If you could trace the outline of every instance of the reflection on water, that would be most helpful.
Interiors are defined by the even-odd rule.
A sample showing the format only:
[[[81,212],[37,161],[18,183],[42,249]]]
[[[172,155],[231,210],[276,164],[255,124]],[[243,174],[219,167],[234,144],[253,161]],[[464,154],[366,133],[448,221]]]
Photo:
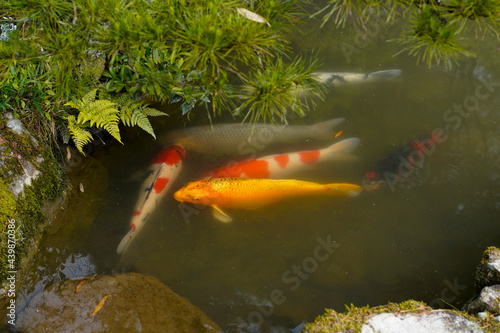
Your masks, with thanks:
[[[437,128],[445,129],[446,139],[436,145],[433,151],[423,156],[423,162],[394,186],[363,193],[358,198],[308,198],[280,203],[256,210],[230,212],[234,220],[231,224],[220,223],[213,218],[209,209],[193,209],[187,217],[181,214],[177,203],[170,195],[159,207],[122,259],[115,254],[116,247],[126,232],[141,181],[131,177],[146,166],[160,149],[145,133],[128,130],[125,146],[113,145],[96,156],[111,174],[106,192],[99,200],[104,201],[88,231],[68,235],[67,242],[83,238],[88,240],[68,250],[60,244],[52,245],[49,236],[44,241],[53,251],[45,250],[27,277],[22,292],[28,298],[44,286],[61,279],[77,277],[88,274],[133,271],[154,275],[180,295],[186,297],[229,333],[244,325],[248,331],[266,332],[297,327],[303,321],[311,321],[327,307],[342,311],[345,304],[374,305],[414,298],[439,307],[449,303],[459,308],[472,294],[474,268],[486,246],[499,245],[498,211],[500,207],[500,131],[498,126],[500,105],[500,75],[488,50],[480,50],[486,56],[464,62],[451,72],[415,64],[415,59],[403,56],[393,57],[398,48],[384,41],[397,35],[397,31],[383,31],[348,62],[337,45],[351,42],[353,31],[311,30],[307,38],[297,36],[292,46],[305,50],[320,47],[325,70],[364,72],[395,68],[404,70],[400,81],[339,87],[332,90],[314,113],[303,119],[293,119],[293,124],[304,125],[340,117],[348,118],[341,128],[344,132],[337,140],[359,136],[362,145],[355,150],[362,160],[339,165],[325,164],[316,169],[296,174],[297,179],[321,182],[349,182],[360,184],[364,175],[380,157],[417,139],[428,136]],[[188,152],[183,171],[174,185],[175,190],[207,171],[241,157],[237,154],[223,157]],[[182,127],[183,120],[174,116],[154,123],[156,131],[162,133]],[[205,125],[204,111],[200,111],[191,125]]]

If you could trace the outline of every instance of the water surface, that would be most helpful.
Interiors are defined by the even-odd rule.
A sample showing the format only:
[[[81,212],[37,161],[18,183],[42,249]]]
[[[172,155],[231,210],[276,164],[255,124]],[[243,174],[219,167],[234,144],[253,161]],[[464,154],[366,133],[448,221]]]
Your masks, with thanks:
[[[309,124],[344,116],[348,121],[339,127],[344,132],[337,140],[354,136],[361,138],[361,145],[356,151],[360,161],[343,164],[328,164],[296,175],[297,179],[321,182],[349,182],[360,184],[364,175],[380,157],[414,140],[428,136],[437,128],[446,129],[446,137],[413,173],[392,189],[388,187],[372,192],[365,192],[355,199],[335,198],[309,198],[283,202],[253,211],[231,211],[234,222],[224,225],[213,218],[209,209],[201,210],[185,219],[171,195],[165,199],[122,259],[116,253],[116,247],[126,232],[140,185],[140,171],[145,168],[161,148],[145,133],[128,129],[123,145],[112,144],[95,156],[109,174],[105,192],[94,197],[95,213],[89,227],[61,238],[47,233],[41,255],[25,278],[21,293],[26,300],[46,285],[64,279],[95,273],[101,274],[133,271],[153,275],[182,296],[186,297],[228,332],[236,332],[239,324],[245,331],[264,332],[285,332],[305,321],[311,321],[328,307],[343,312],[344,304],[375,305],[412,298],[437,306],[453,305],[459,309],[474,292],[473,278],[476,264],[487,245],[500,245],[500,229],[498,225],[500,140],[498,123],[500,114],[500,78],[497,42],[478,43],[478,59],[461,59],[460,66],[448,71],[440,67],[429,68],[404,54],[393,58],[398,46],[384,41],[398,36],[399,28],[384,28],[368,37],[365,47],[357,47],[356,31],[349,29],[319,28],[319,21],[302,27],[303,35],[293,36],[291,47],[302,53],[318,50],[323,70],[366,73],[386,69],[403,69],[403,75],[396,81],[332,88],[315,111],[304,118],[290,120],[294,124]],[[222,157],[188,152],[184,168],[174,187],[178,188],[207,170],[243,156],[238,154]],[[157,120],[153,125],[158,135],[184,126],[186,120],[174,116]],[[188,126],[204,125],[208,122],[201,108]],[[340,45],[353,45],[358,51],[347,58]],[[463,104],[478,111],[453,113],[454,106]],[[71,223],[77,223],[84,218],[75,211]],[[327,249],[317,247],[330,240],[336,243]]]

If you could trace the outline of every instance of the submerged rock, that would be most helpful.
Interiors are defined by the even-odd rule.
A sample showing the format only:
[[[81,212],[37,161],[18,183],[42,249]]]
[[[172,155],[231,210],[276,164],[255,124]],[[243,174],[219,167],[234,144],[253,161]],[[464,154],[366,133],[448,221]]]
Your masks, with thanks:
[[[18,316],[16,326],[19,332],[120,332],[221,332],[220,328],[199,309],[164,285],[156,277],[135,273],[103,275],[93,277],[61,281],[51,286],[36,296]]]

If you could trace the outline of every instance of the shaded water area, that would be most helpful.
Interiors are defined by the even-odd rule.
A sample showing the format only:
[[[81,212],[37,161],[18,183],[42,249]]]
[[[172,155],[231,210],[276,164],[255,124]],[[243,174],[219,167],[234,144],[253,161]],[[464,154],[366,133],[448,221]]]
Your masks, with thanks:
[[[140,171],[147,167],[161,146],[145,133],[128,129],[123,145],[113,144],[93,156],[102,164],[102,170],[88,170],[89,177],[96,172],[108,173],[104,191],[94,193],[86,187],[82,205],[92,205],[92,216],[80,216],[81,206],[69,207],[65,223],[86,225],[64,236],[48,232],[45,236],[37,259],[24,278],[19,298],[27,301],[44,287],[63,279],[86,275],[135,271],[153,275],[181,296],[186,297],[228,332],[244,331],[265,332],[286,332],[305,321],[311,321],[327,307],[343,312],[345,304],[376,305],[413,298],[437,307],[451,304],[459,309],[474,292],[473,271],[485,247],[500,244],[499,210],[500,206],[500,81],[498,45],[495,41],[478,43],[478,58],[461,60],[460,66],[448,71],[438,67],[429,68],[406,55],[393,56],[400,48],[385,40],[398,37],[399,27],[374,26],[369,34],[359,34],[353,29],[319,28],[320,22],[302,27],[303,34],[293,36],[292,47],[303,54],[319,49],[321,70],[328,71],[368,73],[384,69],[402,69],[402,75],[397,81],[349,85],[330,89],[324,101],[318,101],[318,108],[303,118],[292,118],[290,124],[305,125],[340,117],[348,119],[332,133],[332,140],[315,147],[324,147],[339,139],[360,137],[361,144],[355,151],[360,161],[324,164],[297,174],[293,178],[324,183],[345,182],[360,184],[365,174],[379,158],[417,139],[430,136],[436,128],[447,129],[441,141],[425,154],[421,163],[402,177],[396,184],[352,198],[310,198],[287,201],[256,210],[229,212],[235,220],[226,225],[214,219],[209,209],[197,210],[186,219],[171,194],[167,196],[122,258],[114,251],[127,231],[141,182]],[[188,151],[183,169],[174,186],[175,190],[207,171],[230,161],[248,158],[248,153],[218,156]],[[173,115],[155,120],[153,125],[158,136],[186,125],[186,120]],[[275,147],[255,152],[264,154],[300,150],[308,146],[306,141],[291,147]],[[204,109],[198,109],[187,127],[208,124]],[[344,130],[339,138],[333,139],[336,130]],[[228,123],[230,118],[215,120]],[[171,113],[175,106],[164,109]]]

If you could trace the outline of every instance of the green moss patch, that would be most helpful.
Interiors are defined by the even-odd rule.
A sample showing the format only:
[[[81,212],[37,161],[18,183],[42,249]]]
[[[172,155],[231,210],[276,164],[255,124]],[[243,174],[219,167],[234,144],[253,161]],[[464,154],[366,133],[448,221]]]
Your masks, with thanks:
[[[0,168],[0,223],[2,230],[0,237],[0,282],[5,280],[9,268],[6,254],[7,244],[7,225],[9,220],[15,219],[15,239],[16,243],[15,252],[15,268],[19,271],[21,261],[39,235],[42,228],[46,221],[42,208],[48,203],[56,199],[65,184],[65,174],[62,165],[55,157],[49,147],[38,146],[26,135],[20,135],[14,134],[9,131],[3,131],[1,135],[3,142],[2,161],[4,161],[4,166]],[[17,156],[21,156],[23,160],[28,161],[40,172],[39,176],[32,180],[32,185],[24,187],[24,195],[20,195],[17,199],[8,188],[8,184],[19,175],[23,175],[24,171]],[[41,156],[44,160],[37,164],[36,159]]]
[[[485,332],[500,332],[500,323],[493,320],[494,316],[487,314],[487,318],[483,320],[478,317],[470,315],[464,312],[449,310],[434,310],[422,302],[411,300],[398,303],[389,303],[386,305],[371,307],[367,306],[363,307],[357,307],[353,305],[347,306],[345,312],[340,313],[327,308],[325,314],[316,318],[314,322],[306,324],[305,328],[303,332],[314,333],[320,333],[341,332],[348,333],[361,332],[362,325],[369,319],[374,316],[381,313],[391,313],[404,315],[407,314],[419,314],[430,313],[434,311],[448,311],[459,315],[471,321],[477,322]]]
[[[315,321],[312,323],[307,324],[304,331],[311,333],[344,332],[360,332],[362,325],[371,317],[377,314],[389,312],[402,313],[418,313],[423,310],[432,309],[424,303],[411,300],[400,303],[390,303],[386,305],[369,308],[369,306],[361,307],[357,307],[352,304],[350,306],[346,305],[346,311],[342,313],[336,312],[335,310],[327,309],[324,315],[317,317]]]

